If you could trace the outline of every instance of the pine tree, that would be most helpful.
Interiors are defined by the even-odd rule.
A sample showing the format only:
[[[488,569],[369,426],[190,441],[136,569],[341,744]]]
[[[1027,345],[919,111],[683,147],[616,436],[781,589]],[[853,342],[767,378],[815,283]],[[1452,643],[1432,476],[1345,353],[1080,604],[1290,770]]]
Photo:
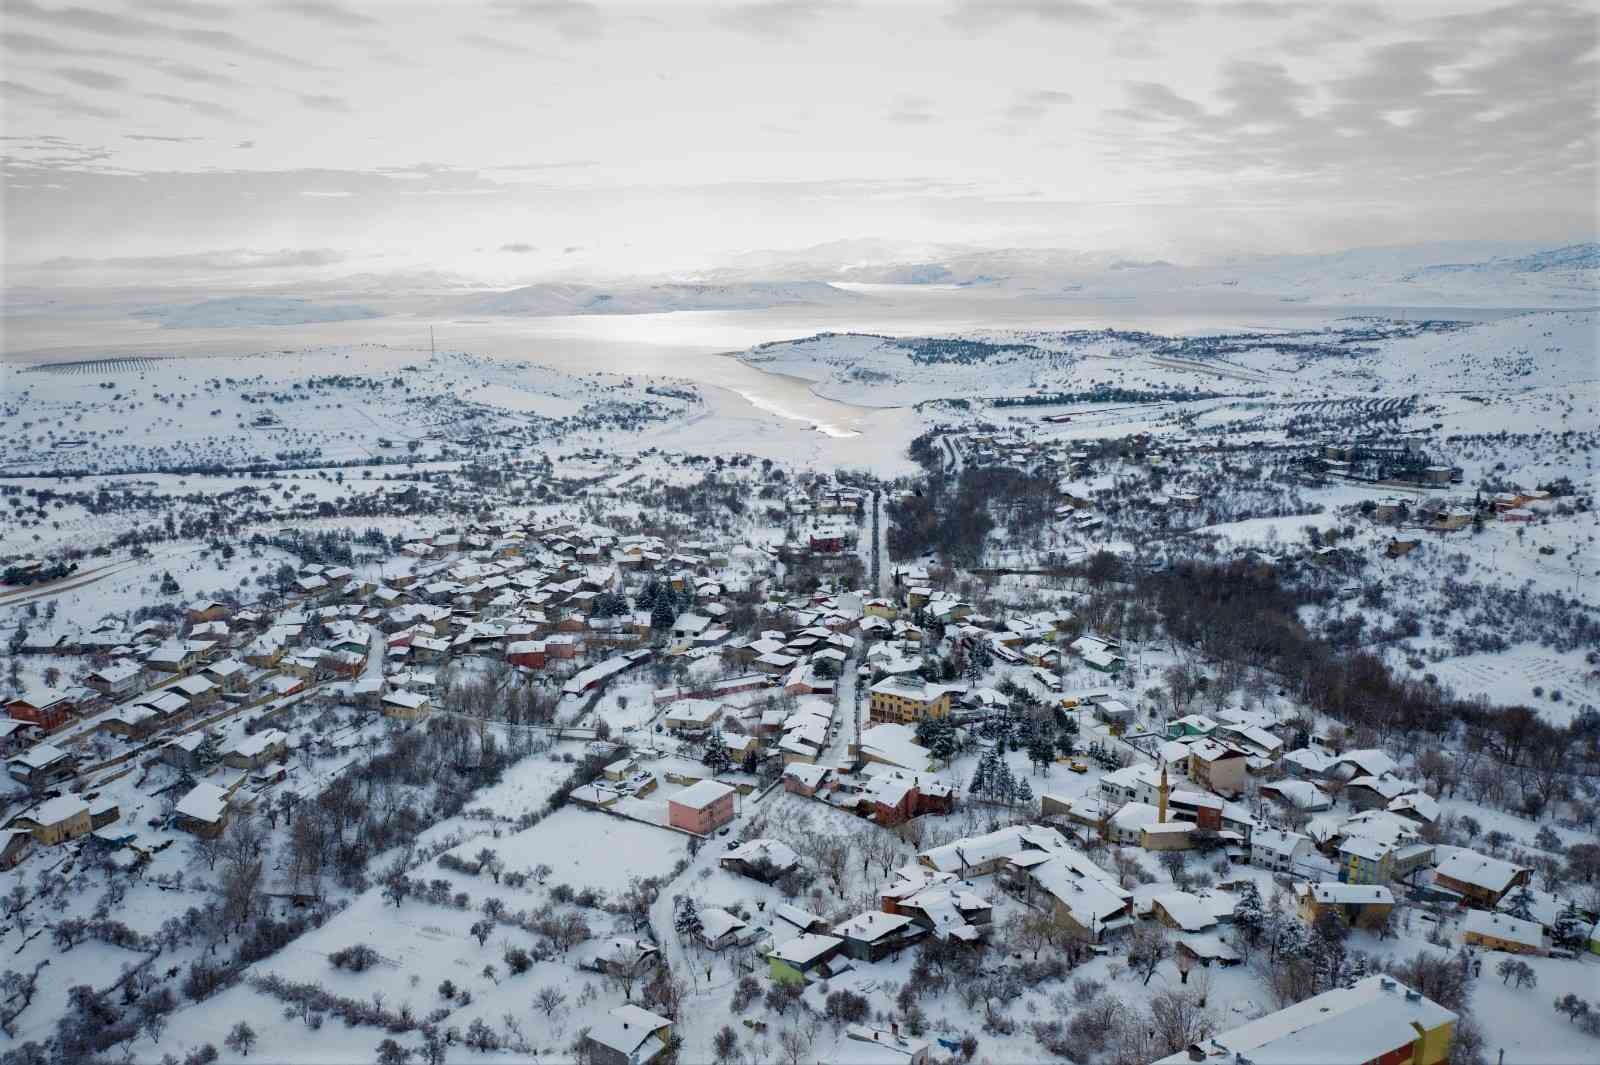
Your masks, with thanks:
[[[1055,749],[1055,745],[1050,736],[1044,729],[1038,729],[1030,740],[1027,748],[1029,757],[1034,766],[1034,771],[1039,772],[1053,761]]]
[[[992,769],[992,749],[980,757],[968,790],[969,794],[976,796],[986,796],[990,789],[990,777]]]
[[[1267,915],[1258,889],[1253,881],[1246,880],[1234,908],[1234,923],[1244,936],[1247,943],[1253,946],[1259,939],[1267,922]]]
[[[699,934],[703,927],[703,923],[698,913],[697,907],[693,899],[688,897],[683,897],[677,901],[674,925],[675,930],[680,937],[691,937]]]
[[[1552,928],[1552,938],[1555,944],[1563,949],[1576,950],[1583,949],[1587,935],[1587,926],[1574,903],[1569,900],[1558,916]]]
[[[1002,759],[997,756],[994,774],[991,780],[991,795],[997,801],[1011,803],[1014,799],[1016,791],[1016,783],[1008,764]]]
[[[1014,798],[1017,803],[1025,807],[1030,806],[1033,800],[1033,791],[1027,779],[1023,777],[1016,780]]]
[[[1534,919],[1533,912],[1534,899],[1530,890],[1526,885],[1522,885],[1510,894],[1504,901],[1504,912],[1519,919],[1530,921]]]
[[[731,764],[732,760],[720,730],[714,730],[706,737],[701,756],[701,761],[714,773],[724,772]]]
[[[651,627],[657,633],[669,633],[677,617],[669,596],[661,595],[655,599],[651,612]]]

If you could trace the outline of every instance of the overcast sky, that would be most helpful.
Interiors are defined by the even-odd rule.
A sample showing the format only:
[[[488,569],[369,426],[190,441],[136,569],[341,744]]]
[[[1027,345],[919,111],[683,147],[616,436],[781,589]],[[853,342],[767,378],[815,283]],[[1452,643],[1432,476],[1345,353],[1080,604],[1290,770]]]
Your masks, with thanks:
[[[166,0],[78,5],[60,0],[0,0],[0,87],[4,118],[6,262],[131,259],[153,272],[195,263],[238,272],[293,263],[361,271],[422,264],[538,277],[581,271],[637,273],[711,266],[738,252],[848,239],[1101,249],[1188,259],[1229,251],[1306,251],[1445,238],[1590,240],[1595,230],[1596,3],[1278,3],[1271,0],[987,0],[981,3],[802,0],[697,4],[516,0],[476,3]]]

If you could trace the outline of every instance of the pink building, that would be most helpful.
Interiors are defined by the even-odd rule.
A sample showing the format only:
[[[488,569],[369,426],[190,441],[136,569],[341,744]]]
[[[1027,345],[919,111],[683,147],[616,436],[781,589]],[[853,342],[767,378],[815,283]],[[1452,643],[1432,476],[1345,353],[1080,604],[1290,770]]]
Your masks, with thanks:
[[[730,821],[734,815],[735,791],[731,786],[713,780],[701,780],[668,800],[669,826],[702,835],[709,834]]]

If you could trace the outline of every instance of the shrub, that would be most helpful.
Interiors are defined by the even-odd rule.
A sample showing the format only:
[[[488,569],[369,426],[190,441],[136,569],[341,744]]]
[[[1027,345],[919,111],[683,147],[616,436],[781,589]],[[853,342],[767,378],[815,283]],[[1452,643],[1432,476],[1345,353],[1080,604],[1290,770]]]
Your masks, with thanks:
[[[365,972],[379,962],[379,956],[375,950],[366,944],[354,944],[328,955],[329,961],[335,968],[356,973]]]

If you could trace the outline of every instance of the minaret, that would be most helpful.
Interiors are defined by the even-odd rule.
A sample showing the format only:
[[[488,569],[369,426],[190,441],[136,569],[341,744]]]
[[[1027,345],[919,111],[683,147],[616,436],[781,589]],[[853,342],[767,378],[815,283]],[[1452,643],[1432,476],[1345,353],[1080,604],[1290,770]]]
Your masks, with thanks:
[[[1159,799],[1158,806],[1158,823],[1162,824],[1166,823],[1169,790],[1170,790],[1166,764],[1164,759],[1161,763],[1161,772],[1158,795]]]

